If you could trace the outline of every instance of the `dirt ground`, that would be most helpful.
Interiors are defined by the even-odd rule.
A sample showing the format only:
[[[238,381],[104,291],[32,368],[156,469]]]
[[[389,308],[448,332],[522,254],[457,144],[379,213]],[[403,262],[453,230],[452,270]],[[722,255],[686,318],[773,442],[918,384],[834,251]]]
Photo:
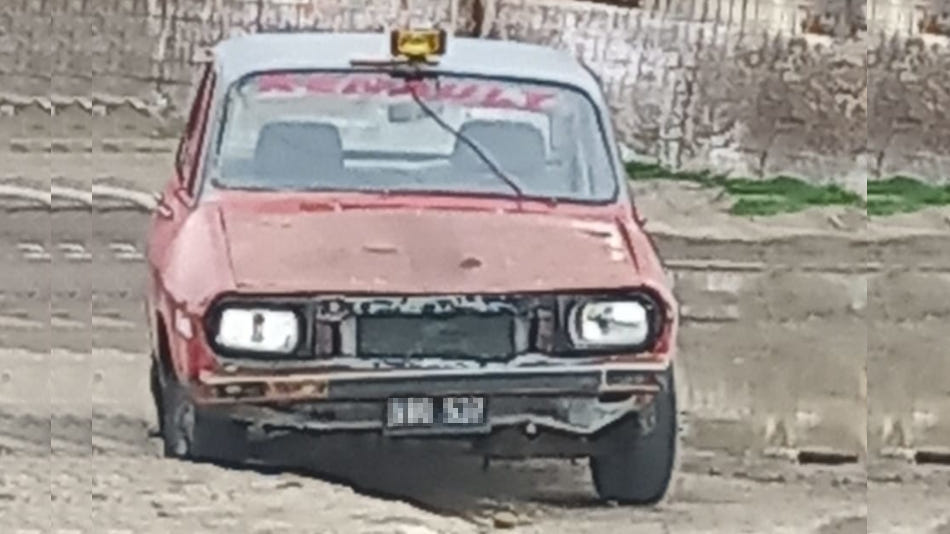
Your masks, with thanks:
[[[636,534],[665,533],[950,534],[950,471],[895,462],[881,465],[805,466],[686,448],[670,501],[651,509],[635,509],[597,504],[584,462],[498,462],[485,472],[477,459],[446,458],[437,451],[411,451],[395,458],[358,450],[344,457],[320,457],[281,472],[163,460],[150,432],[156,424],[147,398],[145,337],[141,315],[143,214],[128,209],[94,214],[87,209],[56,211],[52,216],[32,201],[7,197],[0,213],[0,476],[0,532],[338,532],[423,534],[481,532],[500,529],[526,533],[572,533],[614,531]],[[168,157],[121,155],[92,164],[83,156],[44,158],[23,155],[6,160],[3,182],[44,190],[51,175],[58,184],[87,189],[95,181],[154,191],[165,178]],[[721,201],[681,184],[674,189],[651,185],[640,192],[654,224],[680,227],[721,217]],[[819,231],[844,225],[857,233],[867,223],[858,213],[817,211],[781,219],[754,221],[736,231],[754,233],[798,225]]]
[[[589,533],[618,529],[636,534],[669,533],[942,533],[950,532],[950,516],[945,505],[950,473],[896,464],[877,466],[869,480],[862,466],[810,467],[745,459],[690,450],[683,452],[679,474],[669,501],[655,508],[633,509],[596,503],[584,462],[549,461],[497,462],[484,472],[478,459],[448,457],[429,449],[382,456],[360,451],[299,463],[282,470],[262,470],[160,459],[152,411],[147,398],[145,357],[139,353],[98,349],[89,354],[56,349],[48,354],[9,349],[0,352],[3,370],[0,404],[0,532],[170,532],[461,533],[503,530],[525,533]]]

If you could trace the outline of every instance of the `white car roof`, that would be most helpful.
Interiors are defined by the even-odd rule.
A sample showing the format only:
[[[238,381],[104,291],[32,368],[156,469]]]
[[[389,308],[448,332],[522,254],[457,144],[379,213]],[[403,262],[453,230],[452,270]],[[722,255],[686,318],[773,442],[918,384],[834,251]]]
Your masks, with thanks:
[[[221,86],[226,87],[245,76],[257,72],[280,70],[292,70],[349,69],[351,59],[389,59],[389,35],[384,33],[363,33],[290,32],[286,33],[260,33],[233,37],[222,41],[213,49]],[[440,60],[438,70],[460,74],[512,78],[563,84],[576,87],[587,93],[600,107],[604,106],[597,80],[570,53],[543,46],[508,41],[453,37],[449,36],[446,53]]]

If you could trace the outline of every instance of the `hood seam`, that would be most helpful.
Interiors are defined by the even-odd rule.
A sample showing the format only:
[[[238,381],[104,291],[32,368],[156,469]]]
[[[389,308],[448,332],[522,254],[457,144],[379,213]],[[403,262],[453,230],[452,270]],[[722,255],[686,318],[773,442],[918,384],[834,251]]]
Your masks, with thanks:
[[[631,233],[622,219],[618,217],[614,221],[623,239],[628,250],[635,269],[638,274],[642,271],[638,255],[633,243]]]
[[[216,206],[216,210],[221,231],[224,250],[232,284],[232,287],[238,288],[240,284],[238,283],[230,243],[230,237],[228,233],[223,211],[220,206]]]

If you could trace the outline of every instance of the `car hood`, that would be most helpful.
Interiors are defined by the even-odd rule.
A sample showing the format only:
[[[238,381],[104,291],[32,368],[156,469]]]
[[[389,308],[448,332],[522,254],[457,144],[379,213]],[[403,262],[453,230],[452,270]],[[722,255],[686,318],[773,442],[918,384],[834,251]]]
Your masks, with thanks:
[[[487,293],[598,289],[633,286],[638,282],[635,260],[618,223],[543,214],[387,209],[269,214],[245,209],[221,207],[221,220],[235,282],[240,291],[275,293],[316,292],[418,294]]]

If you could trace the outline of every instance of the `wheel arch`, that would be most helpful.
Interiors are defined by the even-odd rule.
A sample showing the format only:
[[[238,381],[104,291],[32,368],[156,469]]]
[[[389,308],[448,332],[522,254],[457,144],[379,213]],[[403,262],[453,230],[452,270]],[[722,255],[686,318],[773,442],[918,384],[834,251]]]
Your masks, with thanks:
[[[170,341],[170,336],[168,328],[168,323],[161,311],[155,311],[154,334],[155,343],[153,357],[158,365],[163,377],[172,376],[175,368],[173,364]]]

